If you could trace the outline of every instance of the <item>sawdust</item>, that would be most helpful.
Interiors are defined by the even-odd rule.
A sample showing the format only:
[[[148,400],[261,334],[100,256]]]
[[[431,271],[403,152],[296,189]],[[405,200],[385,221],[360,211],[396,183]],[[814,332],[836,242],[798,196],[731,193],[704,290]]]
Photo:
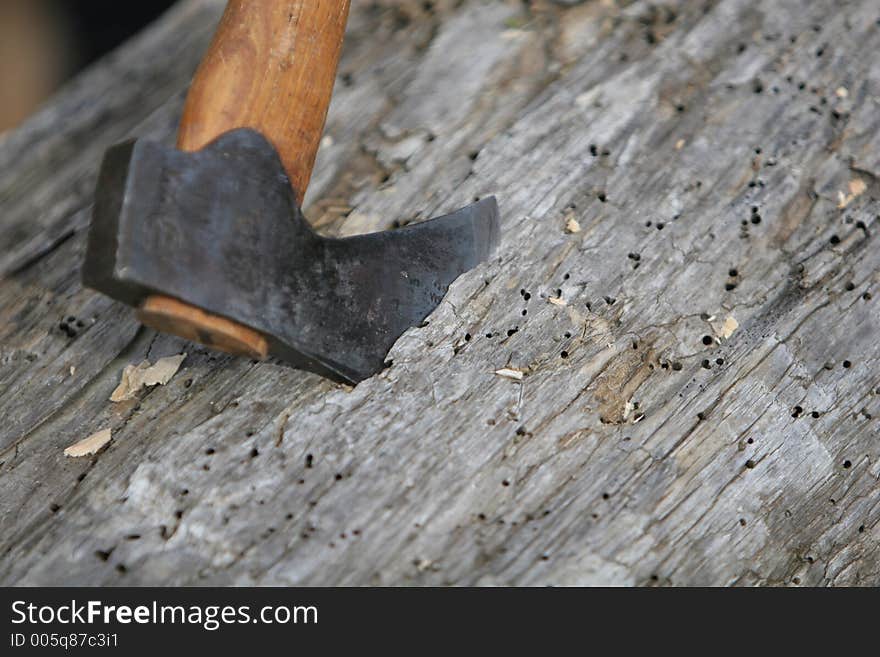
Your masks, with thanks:
[[[153,365],[147,359],[136,366],[132,365],[125,366],[120,383],[111,395],[110,399],[113,403],[134,399],[142,388],[160,385],[166,385],[177,372],[188,354],[181,354],[173,357],[162,358]]]
[[[95,433],[88,437],[70,446],[64,450],[64,455],[72,458],[87,456],[95,454],[102,450],[112,439],[112,430],[108,428]]]
[[[572,234],[578,233],[581,231],[581,227],[578,221],[574,217],[573,215],[569,215],[566,222],[565,232]]]
[[[512,380],[518,381],[522,381],[524,376],[524,372],[520,370],[513,368],[503,368],[493,372],[498,376]]]

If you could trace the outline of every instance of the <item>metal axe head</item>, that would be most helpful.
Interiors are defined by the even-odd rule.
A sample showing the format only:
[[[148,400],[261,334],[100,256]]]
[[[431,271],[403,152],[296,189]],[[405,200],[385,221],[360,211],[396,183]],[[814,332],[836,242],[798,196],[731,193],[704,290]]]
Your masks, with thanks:
[[[390,347],[406,329],[421,322],[441,301],[452,281],[490,256],[499,239],[499,213],[493,196],[451,214],[399,229],[341,239],[329,239],[314,232],[303,216],[277,151],[258,131],[241,129],[228,132],[198,152],[184,152],[149,141],[126,142],[108,151],[101,169],[83,276],[85,284],[129,305],[138,306],[150,295],[162,294],[252,329],[266,337],[271,354],[291,364],[340,381],[356,383],[381,370]]]

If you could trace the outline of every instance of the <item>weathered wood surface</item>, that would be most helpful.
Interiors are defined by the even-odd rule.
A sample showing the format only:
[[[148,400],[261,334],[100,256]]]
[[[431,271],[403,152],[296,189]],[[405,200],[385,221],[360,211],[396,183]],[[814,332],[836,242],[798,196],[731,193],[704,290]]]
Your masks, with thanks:
[[[503,209],[503,243],[496,259],[459,280],[426,325],[409,331],[393,349],[391,368],[351,390],[284,367],[227,358],[138,327],[130,311],[82,288],[78,279],[95,173],[103,148],[130,134],[173,139],[184,91],[221,9],[220,1],[188,0],[143,35],[76,81],[26,126],[0,140],[0,416],[0,581],[9,584],[879,584],[880,528],[880,250],[880,58],[880,8],[875,0],[672,2],[437,2],[429,14],[416,2],[356,3],[328,127],[309,199],[309,217],[332,233],[362,232],[459,206],[477,196],[496,193]],[[118,405],[107,401],[125,365],[185,351],[190,357],[171,382]],[[109,426],[114,441],[95,458],[66,459],[64,447]],[[492,373],[505,365],[526,371],[521,384]],[[729,339],[713,339],[728,316],[739,322]]]

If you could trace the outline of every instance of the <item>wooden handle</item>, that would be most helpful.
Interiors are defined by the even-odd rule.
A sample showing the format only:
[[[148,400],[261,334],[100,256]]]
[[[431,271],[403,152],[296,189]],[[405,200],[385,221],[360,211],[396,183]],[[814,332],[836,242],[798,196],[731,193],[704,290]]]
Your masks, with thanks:
[[[215,37],[196,75],[187,99],[179,132],[178,148],[189,151],[198,150],[224,133],[237,128],[256,129],[271,142],[278,152],[301,204],[305,194],[321,139],[332,93],[350,5],[349,0],[230,0]]]
[[[280,156],[299,203],[303,201],[321,139],[332,93],[350,5],[349,0],[230,0],[209,50],[197,72],[186,102],[178,136],[178,148],[195,152],[231,129],[248,128],[257,130],[272,143]],[[257,332],[224,318],[209,314],[173,298],[153,295],[144,302],[138,312],[139,320],[146,325],[226,352],[256,358],[265,358],[270,350],[268,340]]]

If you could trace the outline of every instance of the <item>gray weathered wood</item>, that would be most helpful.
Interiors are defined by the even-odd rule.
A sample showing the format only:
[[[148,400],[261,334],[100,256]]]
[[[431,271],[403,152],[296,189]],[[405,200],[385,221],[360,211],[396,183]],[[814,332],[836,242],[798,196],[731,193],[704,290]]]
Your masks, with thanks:
[[[413,1],[357,2],[307,214],[327,231],[343,234],[386,228],[396,221],[427,217],[491,192],[500,196],[504,241],[496,259],[459,280],[426,325],[409,331],[394,348],[391,368],[351,390],[281,366],[233,359],[139,328],[130,311],[82,288],[78,280],[94,176],[102,148],[130,134],[172,139],[185,88],[222,7],[217,0],[186,0],[146,33],[75,81],[23,128],[0,139],[0,577],[5,584],[680,584],[880,584],[880,317],[880,251],[880,59],[880,8],[874,0],[674,2],[438,2],[430,14]],[[173,381],[118,405],[107,401],[125,365],[185,351],[190,355]],[[93,458],[66,459],[63,448],[106,426],[115,432],[111,446]],[[729,339],[713,339],[728,316],[739,324]],[[504,366],[526,372],[521,383],[493,374]]]

